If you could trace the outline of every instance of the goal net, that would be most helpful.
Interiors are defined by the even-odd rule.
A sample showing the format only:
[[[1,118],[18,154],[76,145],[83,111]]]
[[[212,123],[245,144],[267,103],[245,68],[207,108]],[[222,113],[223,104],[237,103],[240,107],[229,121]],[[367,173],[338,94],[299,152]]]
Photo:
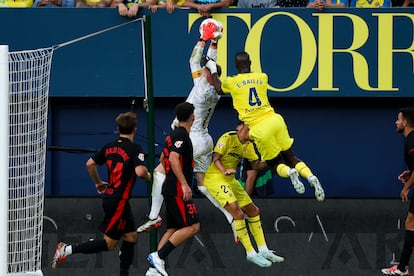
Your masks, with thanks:
[[[47,130],[49,84],[51,65],[54,47],[41,49],[15,52],[8,53],[9,67],[9,98],[8,110],[9,136],[8,207],[8,244],[7,269],[9,275],[41,275],[42,237],[44,202],[44,191],[47,144],[46,146]]]
[[[44,202],[47,141],[49,84],[53,52],[60,48],[90,37],[139,21],[143,22],[143,18],[139,18],[51,47],[32,50],[9,52],[7,45],[0,45],[0,159],[4,156],[3,163],[10,166],[0,166],[0,187],[4,187],[0,192],[0,218],[3,222],[0,226],[0,275],[42,275],[42,241]],[[144,31],[142,31],[142,39],[144,42]]]

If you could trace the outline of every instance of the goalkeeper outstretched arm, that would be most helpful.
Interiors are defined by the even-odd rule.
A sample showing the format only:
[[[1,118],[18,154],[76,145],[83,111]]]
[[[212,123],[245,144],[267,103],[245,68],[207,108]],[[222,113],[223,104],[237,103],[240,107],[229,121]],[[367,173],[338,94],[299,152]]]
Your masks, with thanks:
[[[222,91],[221,84],[222,84],[220,79],[219,76],[216,62],[212,60],[208,60],[205,66],[210,70],[212,77],[213,85],[217,94],[222,95],[224,95],[224,92]]]
[[[211,41],[210,45],[207,51],[207,55],[206,55],[208,59],[213,59],[211,60],[217,61],[217,49],[218,41]]]
[[[205,46],[205,42],[201,40],[197,42],[197,43],[194,47],[189,61],[190,65],[190,68],[194,79],[201,76],[202,69],[201,65],[201,61],[203,53]]]

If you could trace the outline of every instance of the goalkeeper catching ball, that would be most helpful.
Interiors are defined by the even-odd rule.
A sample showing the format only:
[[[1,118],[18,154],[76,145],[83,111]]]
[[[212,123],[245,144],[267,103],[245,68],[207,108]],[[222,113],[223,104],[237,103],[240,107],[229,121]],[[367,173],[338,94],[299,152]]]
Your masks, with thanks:
[[[194,151],[194,171],[198,186],[199,191],[205,195],[213,204],[223,212],[228,222],[232,225],[233,219],[232,215],[222,208],[208,192],[204,185],[204,176],[207,169],[211,162],[214,144],[211,136],[208,132],[208,126],[216,105],[220,98],[216,91],[213,75],[220,76],[221,72],[220,66],[215,63],[217,56],[218,41],[222,36],[223,27],[220,22],[209,17],[202,22],[199,29],[200,33],[200,37],[193,49],[189,59],[190,67],[194,85],[186,101],[193,104],[195,108],[194,112],[195,120],[191,128],[190,135]],[[165,171],[163,166],[160,162],[156,169],[158,177],[154,174],[154,179],[151,196],[152,198],[151,210],[148,216],[148,220],[137,229],[138,232],[149,231],[155,227],[159,226],[160,218],[159,213],[164,199],[161,193]],[[205,57],[203,56],[205,48],[209,42],[209,46]],[[172,129],[177,126],[176,118],[171,125]]]

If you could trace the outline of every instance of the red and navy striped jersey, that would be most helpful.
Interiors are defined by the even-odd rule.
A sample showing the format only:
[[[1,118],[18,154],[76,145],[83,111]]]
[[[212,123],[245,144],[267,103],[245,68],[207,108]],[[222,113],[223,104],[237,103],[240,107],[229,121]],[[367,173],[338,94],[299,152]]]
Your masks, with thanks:
[[[193,150],[192,143],[190,139],[189,134],[184,127],[179,127],[174,130],[166,137],[163,151],[164,157],[164,162],[166,174],[166,178],[164,182],[163,189],[163,194],[166,196],[178,196],[182,195],[182,191],[181,184],[178,180],[171,168],[169,157],[171,152],[177,152],[180,156],[180,161],[182,170],[188,184],[188,185],[192,185],[194,164],[193,157]]]
[[[108,181],[109,186],[103,197],[106,197],[124,199],[129,199],[131,195],[131,192],[136,180],[135,168],[141,165],[145,165],[145,154],[144,154],[141,146],[132,142],[126,138],[121,137],[116,140],[107,144],[95,154],[92,158],[98,165],[106,165],[108,173]]]

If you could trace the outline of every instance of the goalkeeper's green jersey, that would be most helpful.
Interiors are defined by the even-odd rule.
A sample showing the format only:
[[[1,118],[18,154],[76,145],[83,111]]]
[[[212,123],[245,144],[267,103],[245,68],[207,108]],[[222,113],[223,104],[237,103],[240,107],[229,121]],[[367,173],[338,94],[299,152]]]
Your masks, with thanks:
[[[231,94],[233,102],[233,106],[239,114],[239,119],[248,125],[251,126],[260,121],[262,117],[263,117],[274,111],[273,107],[269,103],[267,94],[268,78],[267,74],[263,73],[245,73],[241,74],[238,74],[234,76],[230,76],[223,79],[222,84],[222,92]]]

